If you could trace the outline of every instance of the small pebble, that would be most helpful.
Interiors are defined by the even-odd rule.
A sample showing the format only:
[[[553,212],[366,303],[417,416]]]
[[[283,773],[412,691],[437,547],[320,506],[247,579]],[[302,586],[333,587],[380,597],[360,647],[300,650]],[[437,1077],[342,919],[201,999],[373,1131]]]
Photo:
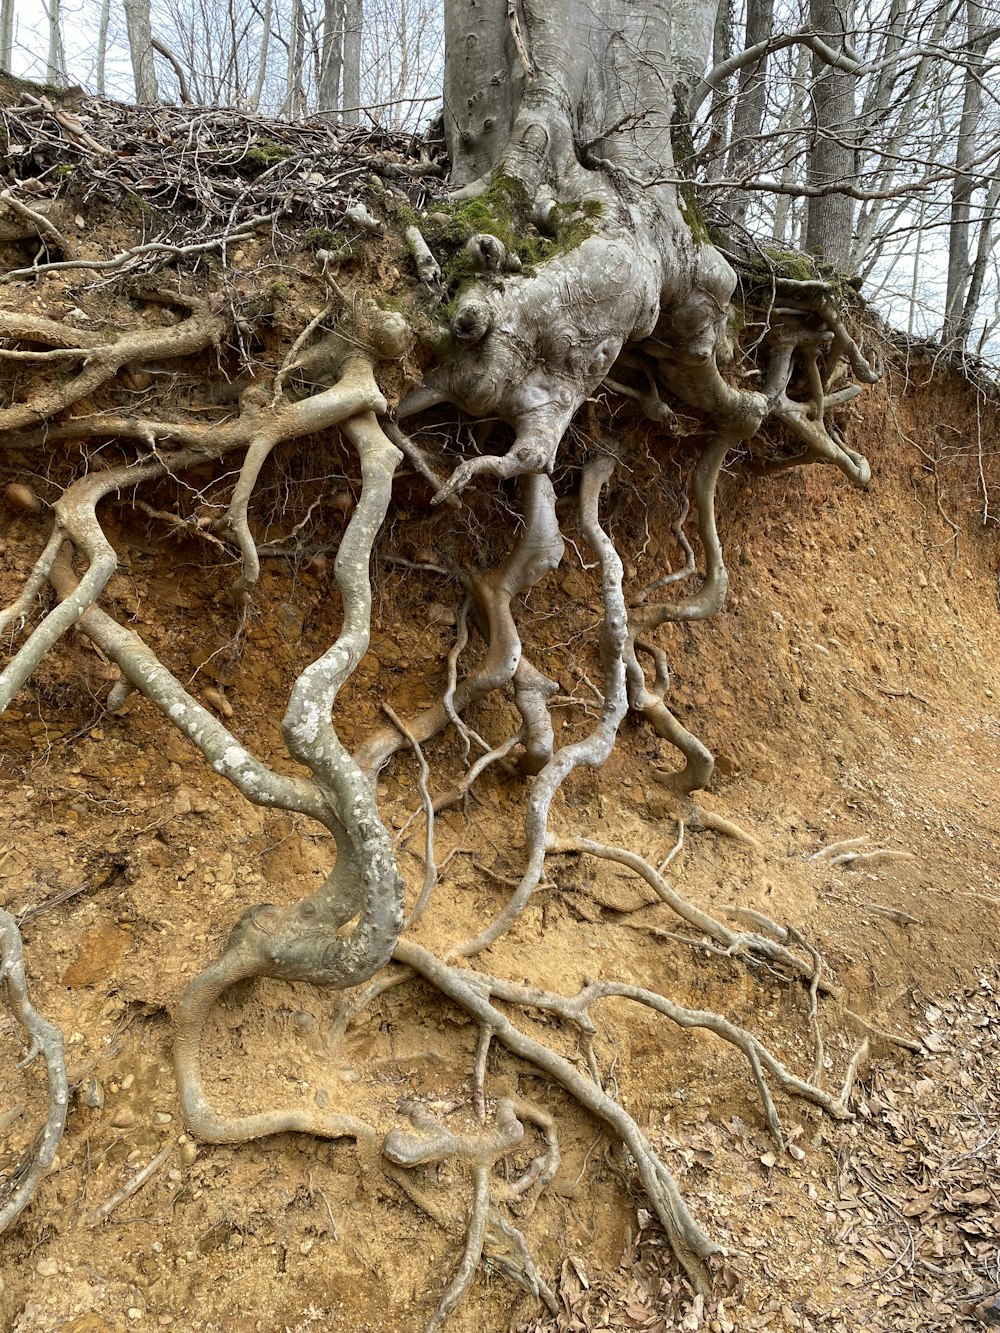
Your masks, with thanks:
[[[190,1166],[197,1160],[197,1147],[193,1142],[188,1141],[180,1145],[179,1154],[180,1161],[185,1165]],[[169,1174],[173,1175],[173,1171]]]
[[[130,1089],[134,1082],[134,1074],[130,1073],[122,1079],[121,1087],[124,1091]]]
[[[25,514],[37,514],[41,509],[41,504],[37,496],[30,486],[17,483],[10,483],[4,491],[4,497],[7,507],[15,512]]]
[[[127,1317],[131,1320],[141,1320],[143,1311],[138,1307],[133,1306],[128,1308],[127,1313]]]
[[[165,1112],[159,1111],[155,1113],[155,1120],[157,1124],[165,1125],[171,1123],[173,1118],[171,1114]]]
[[[137,1122],[136,1113],[126,1106],[119,1109],[113,1117],[111,1123],[113,1127],[120,1128],[132,1128]]]
[[[58,1273],[58,1264],[56,1260],[49,1258],[44,1258],[36,1263],[36,1272],[43,1277],[55,1277]]]
[[[85,1084],[82,1091],[82,1098],[84,1105],[92,1109],[102,1109],[105,1103],[105,1096],[103,1088],[99,1081],[92,1077]]]

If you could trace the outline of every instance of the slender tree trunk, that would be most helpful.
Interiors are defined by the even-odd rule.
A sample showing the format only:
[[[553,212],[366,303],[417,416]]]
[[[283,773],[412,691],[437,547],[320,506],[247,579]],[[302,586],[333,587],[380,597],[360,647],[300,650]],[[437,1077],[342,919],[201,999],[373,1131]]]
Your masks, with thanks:
[[[249,100],[249,108],[254,112],[258,111],[263,93],[266,78],[270,47],[273,6],[273,0],[265,0],[261,18],[262,29],[260,46],[258,54],[256,79]]]
[[[1000,203],[1000,176],[995,176],[991,183],[983,208],[975,257],[972,264],[968,288],[958,329],[957,336],[963,345],[968,341],[982,297],[988,265],[994,243],[994,229]]]
[[[970,330],[964,323],[966,293],[972,269],[969,256],[972,198],[977,182],[972,166],[977,150],[982,103],[981,83],[983,72],[980,48],[985,22],[985,13],[980,0],[966,0],[966,21],[969,58],[963,85],[963,102],[955,149],[955,167],[950,214],[948,263],[943,342],[964,344]]]
[[[344,10],[343,59],[343,121],[348,124],[358,124],[362,97],[361,90],[361,62],[363,19],[363,0],[345,0]]]
[[[781,182],[790,187],[796,175],[795,154],[792,149],[801,143],[801,133],[806,123],[805,98],[800,91],[804,88],[810,57],[808,48],[803,46],[798,49],[793,82],[794,95],[779,126],[780,140],[788,145],[785,154],[786,160],[781,173]],[[793,201],[791,194],[782,193],[775,197],[772,237],[781,245],[791,245],[795,220]]]
[[[155,105],[159,99],[153,53],[149,0],[124,0],[128,40],[134,79],[136,100],[140,105]]]
[[[318,109],[333,114],[338,106],[343,65],[345,0],[325,0],[322,45],[322,61],[318,86]]]
[[[303,95],[301,77],[303,54],[303,21],[302,0],[293,0],[290,19],[290,26],[286,72],[286,91],[283,112],[286,117],[293,119],[301,115],[303,108]]]
[[[731,176],[738,177],[751,165],[760,147],[754,141],[762,131],[767,92],[766,81],[767,57],[763,56],[758,62],[741,70],[739,80],[733,119],[733,143],[727,170]],[[774,0],[748,0],[744,47],[748,48],[767,39],[774,33]],[[729,208],[730,217],[735,224],[743,224],[746,215],[748,200],[745,192],[736,196]]]
[[[110,17],[110,0],[102,0],[99,21],[97,41],[96,70],[96,91],[98,96],[104,96],[106,92],[106,63]]]
[[[855,202],[848,196],[835,190],[838,185],[851,184],[855,179],[855,153],[851,141],[855,131],[855,75],[832,67],[815,56],[812,63],[813,84],[812,89],[814,138],[808,161],[808,186],[831,191],[808,198],[806,225],[806,247],[841,270],[846,270],[850,262]],[[810,0],[810,25],[835,50],[849,42],[854,28],[853,0]]]
[[[48,0],[49,34],[46,77],[51,84],[61,84],[66,82],[65,61],[61,27],[61,0]]]
[[[1,0],[0,5],[0,69],[9,73],[11,69],[13,46],[14,22],[14,0]]]

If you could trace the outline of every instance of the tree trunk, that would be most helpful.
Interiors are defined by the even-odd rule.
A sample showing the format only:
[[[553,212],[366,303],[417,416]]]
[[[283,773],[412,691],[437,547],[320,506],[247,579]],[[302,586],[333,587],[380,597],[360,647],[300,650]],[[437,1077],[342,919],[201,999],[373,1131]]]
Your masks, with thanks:
[[[155,105],[159,100],[153,53],[149,0],[125,0],[124,5],[130,54],[134,79],[136,100],[140,105]]]
[[[714,247],[694,240],[681,212],[670,126],[685,119],[689,95],[702,75],[712,50],[715,0],[688,0],[676,6],[570,0],[527,0],[519,7],[502,0],[454,0],[446,8],[445,126],[455,178],[469,195],[487,192],[492,178],[530,205],[531,218],[540,229],[557,232],[560,218],[580,207],[593,219],[591,235],[529,276],[491,284],[464,297],[453,323],[464,348],[428,377],[437,391],[475,415],[495,415],[515,427],[516,441],[506,460],[474,459],[454,482],[456,490],[478,470],[507,475],[550,469],[563,433],[579,405],[603,379],[625,344],[642,343],[675,393],[716,413],[720,429],[738,436],[753,432],[764,410],[761,396],[729,388],[717,366],[728,353],[726,318],[736,276]]]
[[[49,38],[46,73],[47,80],[53,84],[62,84],[66,83],[65,60],[61,27],[61,0],[49,0],[48,10],[49,24]]]
[[[96,88],[97,96],[106,96],[106,63],[110,17],[110,0],[102,0],[99,21],[97,41],[96,74]]]
[[[304,96],[302,86],[303,38],[303,19],[302,0],[293,0],[291,11],[286,72],[286,87],[283,114],[292,120],[301,115],[304,108]]]
[[[981,302],[988,265],[993,250],[996,218],[1000,207],[1000,177],[995,177],[990,186],[983,208],[975,257],[971,265],[969,281],[961,318],[956,333],[958,339],[963,346],[967,343]]]
[[[14,0],[0,0],[0,69],[9,74],[11,67],[13,44],[14,22]]]
[[[324,12],[321,68],[318,84],[318,110],[326,112],[334,112],[338,105],[343,65],[345,0],[325,0]]]
[[[943,341],[963,345],[970,331],[963,318],[966,302],[966,294],[972,270],[969,254],[969,234],[971,219],[972,196],[978,182],[972,166],[979,142],[979,122],[982,112],[982,64],[981,39],[985,24],[985,12],[979,0],[966,0],[967,41],[969,56],[963,86],[963,102],[955,149],[955,167],[950,214],[948,262]]]
[[[855,178],[855,154],[851,141],[855,128],[855,75],[834,68],[817,56],[813,58],[812,89],[814,138],[809,156],[807,177],[810,188],[831,191],[810,197],[807,206],[806,247],[844,272],[849,267],[855,202],[846,194],[837,192],[837,186],[852,184]],[[810,0],[810,19],[813,30],[836,50],[849,41],[854,27],[853,0]]]
[[[361,103],[361,58],[363,19],[363,0],[345,0],[344,10],[343,61],[343,119],[346,124],[357,124],[359,120],[359,110]]]
[[[273,0],[266,0],[261,15],[261,39],[257,61],[257,70],[253,89],[249,98],[249,110],[258,111],[267,75],[267,69],[270,47],[273,4]]]
[[[766,54],[756,63],[741,70],[733,119],[733,140],[728,169],[731,176],[738,178],[751,166],[759,147],[755,142],[762,129],[767,93],[766,81],[767,59]],[[772,37],[774,28],[774,0],[748,0],[744,47],[749,48]],[[747,194],[741,193],[731,204],[729,214],[734,223],[741,224],[745,221],[748,201]]]

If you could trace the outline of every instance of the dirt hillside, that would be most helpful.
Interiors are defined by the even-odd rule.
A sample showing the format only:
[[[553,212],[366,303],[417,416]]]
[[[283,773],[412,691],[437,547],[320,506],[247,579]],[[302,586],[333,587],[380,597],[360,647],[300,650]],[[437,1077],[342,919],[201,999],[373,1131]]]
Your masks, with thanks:
[[[668,874],[686,896],[720,916],[730,904],[794,927],[824,957],[847,1008],[921,1045],[916,1053],[878,1042],[859,1073],[856,1119],[843,1125],[779,1096],[789,1152],[776,1154],[749,1069],[733,1048],[619,1000],[601,1006],[595,1049],[607,1079],[662,1153],[703,1225],[728,1249],[716,1301],[692,1300],[626,1173],[590,1120],[527,1065],[493,1052],[490,1091],[513,1090],[557,1115],[562,1165],[523,1228],[563,1310],[553,1321],[497,1270],[478,1281],[450,1328],[921,1330],[984,1326],[997,1290],[1000,1237],[1000,980],[995,943],[1000,922],[1000,724],[996,526],[983,526],[983,484],[997,474],[998,416],[973,390],[916,360],[861,398],[850,419],[851,442],[872,460],[874,482],[863,494],[823,467],[763,479],[737,462],[720,491],[720,520],[733,582],[728,610],[709,624],[664,629],[678,714],[720,757],[707,808],[739,825],[754,841],[689,830]],[[137,694],[118,715],[105,712],[109,666],[81,637],[42,667],[0,724],[5,819],[0,836],[0,901],[21,918],[33,1002],[64,1030],[74,1092],[60,1156],[30,1208],[0,1246],[0,1328],[11,1333],[119,1333],[127,1329],[365,1333],[422,1330],[456,1262],[469,1183],[449,1167],[425,1171],[421,1185],[436,1222],[354,1146],[286,1135],[241,1146],[201,1147],[184,1137],[172,1074],[170,1014],[186,981],[218,953],[233,922],[251,902],[292,900],[329,869],[329,845],[290,816],[249,808]],[[203,1053],[212,1098],[232,1112],[296,1103],[355,1111],[388,1128],[414,1097],[461,1125],[472,1113],[473,1024],[413,980],[385,992],[343,1033],[335,995],[273,981],[231,991],[210,1022]],[[235,652],[227,559],[139,511],[107,524],[124,563],[109,589],[114,607],[197,693],[223,697],[236,731],[263,755],[277,753],[277,724],[291,680],[337,633],[327,561],[266,561],[253,616]],[[571,994],[589,977],[630,981],[749,1026],[793,1069],[807,1075],[812,1059],[804,989],[677,939],[678,919],[622,866],[560,855],[523,919],[478,963],[496,974]],[[373,650],[337,706],[337,727],[353,743],[378,723],[383,699],[404,717],[439,695],[454,631],[455,581],[421,568],[469,563],[484,534],[432,509],[416,477],[379,545]],[[441,952],[499,909],[521,869],[523,781],[491,769],[466,804],[438,818],[439,887],[417,935]],[[629,720],[605,768],[575,773],[555,803],[552,827],[634,849],[657,865],[677,840],[670,791],[656,777],[677,761],[647,729]],[[565,564],[517,609],[527,651],[561,685],[564,736],[593,721],[600,608],[595,577],[570,546]],[[642,582],[675,559],[676,496],[636,430],[608,524]],[[45,1082],[0,1018],[0,1172],[12,1169],[41,1120]],[[7,603],[44,540],[42,519],[5,512],[0,530],[0,601]],[[309,488],[309,462],[279,452],[267,488],[275,531],[291,525]],[[404,751],[381,776],[381,807],[399,831],[419,805],[413,757]],[[836,1086],[860,1037],[839,1005],[819,1000],[829,1086]],[[174,1146],[145,1185],[101,1220],[92,1213],[169,1144]],[[423,875],[421,824],[406,829],[401,863],[414,893]],[[453,736],[428,749],[438,786],[462,772]],[[490,740],[507,734],[509,703],[475,709],[470,720]],[[521,1014],[518,1021],[573,1054],[574,1034]],[[854,838],[852,851],[895,853],[843,861],[815,853]],[[339,492],[348,511],[356,482],[346,465]]]

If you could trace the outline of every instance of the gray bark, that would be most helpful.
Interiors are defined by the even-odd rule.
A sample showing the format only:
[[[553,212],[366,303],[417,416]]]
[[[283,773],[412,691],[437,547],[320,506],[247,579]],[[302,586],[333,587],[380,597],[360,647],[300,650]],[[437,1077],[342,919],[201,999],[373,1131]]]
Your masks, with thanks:
[[[812,86],[814,140],[808,163],[807,180],[810,187],[829,188],[830,192],[808,198],[806,224],[806,248],[821,256],[840,270],[847,270],[850,261],[855,201],[835,188],[840,185],[853,183],[855,176],[855,154],[851,141],[855,126],[855,76],[814,57]],[[813,28],[822,39],[835,48],[849,41],[854,27],[853,0],[810,0],[810,21]]]
[[[343,119],[346,124],[357,124],[359,120],[359,109],[361,105],[361,55],[363,20],[363,0],[345,0],[344,9],[343,54]]]
[[[104,96],[106,92],[106,62],[110,16],[110,0],[102,0],[99,22],[97,42],[96,75],[96,91],[98,96]]]
[[[972,166],[979,141],[979,123],[983,108],[982,90],[983,64],[981,48],[981,36],[985,28],[985,12],[980,0],[966,0],[967,41],[970,54],[963,85],[963,102],[955,149],[955,167],[950,214],[948,264],[943,341],[964,345],[971,325],[965,321],[966,296],[972,271],[969,237],[972,213],[972,196],[978,182]]]
[[[757,147],[754,142],[762,129],[766,98],[766,86],[767,54],[754,64],[743,69],[740,74],[733,118],[733,142],[728,168],[730,175],[738,178],[752,164]],[[750,48],[771,38],[774,26],[774,0],[748,0],[744,48]],[[728,212],[735,223],[743,223],[749,198],[743,193],[735,198]]]
[[[301,77],[303,56],[303,14],[301,0],[293,0],[290,21],[290,29],[288,43],[288,55],[286,69],[286,88],[283,112],[288,118],[294,118],[302,114],[304,107],[304,96]]]
[[[49,82],[55,84],[62,84],[66,82],[65,59],[61,27],[61,0],[48,0],[49,36],[46,77]]]
[[[714,0],[694,0],[677,6],[636,6],[625,0],[547,0],[510,8],[504,0],[455,0],[446,9],[446,127],[454,175],[470,195],[485,192],[490,174],[517,181],[540,229],[552,227],[561,207],[590,202],[600,210],[593,235],[569,253],[553,257],[533,274],[482,285],[461,302],[452,325],[461,348],[429,375],[424,391],[452,401],[476,416],[495,416],[515,427],[515,444],[506,457],[482,456],[463,463],[436,498],[443,500],[482,473],[510,476],[551,469],[559,442],[581,402],[601,383],[626,343],[644,343],[672,391],[714,414],[720,430],[739,438],[756,430],[766,406],[760,395],[734,390],[723,381],[717,365],[727,354],[726,316],[736,276],[713,246],[694,242],[679,203],[670,125],[686,111],[711,55],[715,17]]]
[[[149,0],[124,0],[128,40],[134,80],[136,100],[139,104],[148,105],[157,104],[159,97],[153,55]]]
[[[249,101],[250,109],[254,111],[258,110],[262,96],[267,73],[267,69],[270,46],[273,5],[272,0],[265,0],[261,21],[262,28],[261,35],[261,42],[257,62],[257,71],[253,89]]]
[[[318,109],[322,111],[333,111],[337,107],[341,83],[343,60],[345,0],[325,0],[324,9],[321,68],[318,86]]]
[[[12,58],[14,23],[14,0],[3,0],[0,4],[0,69],[6,72],[10,71]]]

